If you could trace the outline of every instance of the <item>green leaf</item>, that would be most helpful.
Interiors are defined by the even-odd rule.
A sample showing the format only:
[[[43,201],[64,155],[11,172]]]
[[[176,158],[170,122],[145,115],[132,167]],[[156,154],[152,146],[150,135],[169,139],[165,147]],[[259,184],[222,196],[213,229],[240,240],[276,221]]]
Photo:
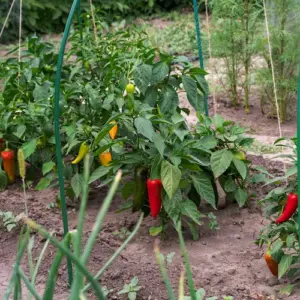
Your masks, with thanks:
[[[193,183],[194,186],[198,194],[207,202],[214,208],[216,209],[216,199],[215,194],[211,180],[211,178],[204,172],[200,172],[196,174],[191,176]]]
[[[164,114],[174,114],[179,103],[179,98],[177,93],[172,87],[168,86],[163,90],[163,99],[160,105],[161,112]]]
[[[180,210],[182,199],[182,195],[180,189],[178,189],[175,194],[173,198],[171,200],[169,197],[164,191],[163,194],[163,206],[168,215],[171,219],[175,225],[176,225],[180,217],[181,212]]]
[[[44,175],[50,172],[56,164],[54,162],[50,161],[45,163],[44,163],[42,167],[42,171],[43,175]]]
[[[135,182],[131,181],[130,181],[128,182],[127,182],[124,186],[122,190],[122,195],[125,200],[128,200],[129,197],[134,194]]]
[[[236,190],[236,186],[234,181],[231,176],[225,181],[225,183],[224,188],[225,192],[230,193],[230,192],[234,192]]]
[[[290,296],[292,293],[294,286],[293,284],[289,284],[281,288],[280,289],[280,294],[288,296]]]
[[[137,66],[134,71],[134,81],[136,85],[143,94],[144,94],[148,87],[151,82],[152,76],[152,66],[150,65],[145,64],[141,64]]]
[[[155,146],[157,149],[161,156],[162,158],[164,154],[165,146],[164,139],[162,137],[159,133],[155,133],[155,131],[153,134],[153,138],[152,139],[155,145]]]
[[[274,243],[273,244],[271,250],[271,255],[273,258],[276,257],[277,253],[281,250],[282,250],[283,245],[283,241],[280,239],[279,239]]]
[[[246,164],[242,161],[238,159],[234,158],[233,157],[233,162],[237,170],[243,179],[244,181],[247,177],[247,169]]]
[[[289,177],[294,175],[297,174],[297,166],[296,165],[288,169],[287,170],[285,175],[287,176],[285,177]]]
[[[225,149],[217,151],[211,154],[211,166],[214,174],[217,179],[220,176],[227,170],[231,163],[233,159],[233,155],[231,151]]]
[[[165,159],[162,163],[161,168],[161,178],[163,186],[169,197],[171,199],[173,198],[178,187],[180,182],[181,176],[181,171],[173,165],[167,161]]]
[[[294,258],[290,255],[285,254],[281,259],[279,264],[278,267],[278,278],[280,279],[289,269],[292,263],[293,259]]]
[[[90,184],[99,179],[107,174],[108,174],[111,169],[111,167],[105,166],[101,166],[98,168],[91,174],[88,184]]]
[[[25,160],[31,155],[35,152],[36,149],[37,139],[33,139],[23,144],[22,149],[24,154],[24,158]]]
[[[152,79],[151,77],[152,84],[155,84],[160,82],[161,81],[168,75],[169,71],[169,66],[164,62],[159,62],[155,64],[152,71]]]
[[[238,188],[235,192],[234,195],[235,195],[235,199],[236,199],[240,207],[243,207],[244,206],[246,202],[248,197],[247,193],[243,188],[239,187]]]
[[[189,133],[190,132],[186,130],[176,129],[174,132],[181,141],[183,141],[186,135],[187,136]]]
[[[38,191],[44,190],[44,189],[48,188],[52,181],[52,179],[50,178],[45,177],[41,178],[41,179],[37,185],[35,189]]]
[[[286,240],[286,244],[288,248],[293,248],[294,246],[294,242],[295,244],[296,239],[294,235],[288,235],[287,239]]]
[[[158,94],[157,90],[153,87],[149,87],[146,91],[145,96],[145,102],[152,107],[154,107],[156,104],[156,102],[158,98]]]
[[[75,194],[75,195],[77,199],[80,195],[82,190],[83,178],[81,174],[77,173],[72,177],[71,182],[71,186]]]
[[[220,115],[216,114],[212,119],[214,125],[216,129],[224,128],[223,127],[224,121],[222,117]]]
[[[149,233],[151,236],[155,236],[159,235],[162,231],[163,230],[163,226],[158,226],[160,227],[150,227],[149,232]]]
[[[161,169],[162,159],[160,155],[157,155],[154,160],[151,167],[150,176],[151,180],[158,179],[162,178],[161,177]]]
[[[1,163],[0,165],[0,192],[4,191],[6,188],[8,183],[8,179],[6,174],[5,172],[1,170]]]
[[[204,137],[200,139],[201,144],[202,142],[203,147],[207,149],[211,149],[215,148],[218,144],[218,140],[213,136],[204,136]]]
[[[120,207],[116,212],[116,213],[120,213],[129,209],[132,208],[133,204],[133,201],[128,201],[126,202],[120,206]]]
[[[185,200],[185,201],[181,203],[181,213],[186,216],[193,220],[196,224],[200,225],[204,224],[199,220],[204,216],[198,211],[196,204],[193,201],[189,200]]]
[[[45,82],[42,87],[36,83],[35,86],[35,88],[33,92],[33,96],[36,102],[43,100],[47,100],[51,95],[50,84],[49,82]]]
[[[197,225],[195,223],[191,222],[186,221],[188,222],[187,223],[189,227],[194,241],[198,241],[200,238],[199,234],[199,230],[197,229]]]
[[[14,135],[18,137],[20,139],[22,139],[22,137],[24,134],[26,130],[26,126],[24,125],[19,125],[16,130],[16,132],[14,132]]]
[[[148,140],[153,141],[154,130],[152,125],[151,121],[141,117],[139,117],[135,119],[134,123],[138,133],[142,135],[148,139]]]
[[[189,76],[185,75],[183,75],[182,78],[183,85],[185,90],[187,94],[187,97],[190,103],[196,111],[203,111],[204,107],[204,99],[203,95],[200,95],[197,88],[197,83],[194,79]]]

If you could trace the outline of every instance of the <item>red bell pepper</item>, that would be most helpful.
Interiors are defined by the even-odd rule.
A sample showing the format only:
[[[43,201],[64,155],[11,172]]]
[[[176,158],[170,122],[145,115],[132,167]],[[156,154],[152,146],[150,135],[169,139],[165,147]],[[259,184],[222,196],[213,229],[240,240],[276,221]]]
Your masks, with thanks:
[[[283,212],[280,217],[276,220],[277,225],[286,221],[296,212],[298,205],[298,195],[296,194],[290,193],[288,196],[287,202]]]
[[[162,183],[160,179],[153,179],[155,180],[148,179],[147,182],[148,196],[150,207],[151,214],[153,218],[157,217],[160,211],[162,203],[161,193],[162,189]]]
[[[10,183],[13,183],[15,180],[15,162],[14,160],[15,154],[13,150],[8,148],[8,145],[7,145],[5,150],[1,152],[1,156],[3,160],[3,163],[4,169],[8,177]]]

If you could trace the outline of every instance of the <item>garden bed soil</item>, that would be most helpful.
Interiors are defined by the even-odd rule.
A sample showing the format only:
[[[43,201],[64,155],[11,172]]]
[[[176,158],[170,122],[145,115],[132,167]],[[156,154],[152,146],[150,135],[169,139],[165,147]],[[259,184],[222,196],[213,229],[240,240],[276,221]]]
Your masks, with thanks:
[[[215,211],[219,224],[220,229],[216,231],[211,231],[206,223],[201,229],[199,241],[193,241],[188,230],[184,230],[184,235],[194,277],[196,288],[205,288],[208,296],[216,296],[231,295],[236,300],[255,300],[278,299],[295,300],[300,298],[296,290],[292,296],[278,296],[279,288],[287,281],[283,280],[279,281],[270,274],[263,258],[264,250],[255,245],[254,241],[260,230],[267,222],[262,216],[260,209],[256,207],[255,201],[251,201],[249,208],[239,209],[236,204],[231,204],[223,210]],[[144,221],[137,235],[122,254],[105,273],[101,280],[102,285],[114,290],[109,294],[109,299],[126,299],[126,297],[118,295],[118,291],[136,275],[139,280],[139,285],[143,287],[138,293],[137,299],[154,299],[161,300],[168,299],[153,253],[153,247],[155,239],[148,234],[149,227],[159,225],[157,220],[147,217]],[[124,228],[132,230],[139,216],[128,211],[116,215],[115,211],[119,208],[123,200],[116,195],[109,212],[106,216],[102,231],[98,238],[88,264],[89,270],[95,274],[122,243],[119,237],[113,233]],[[60,239],[63,235],[60,210],[56,208],[48,208],[49,204],[54,201],[58,190],[47,190],[42,192],[28,191],[29,216],[52,232]],[[18,233],[15,229],[11,233],[1,230],[0,235],[0,296],[4,294],[14,264],[18,238]],[[168,266],[168,272],[173,285],[177,289],[180,273],[184,268],[176,231],[170,227],[165,240],[160,240],[160,247],[163,254],[175,253],[173,260]],[[0,210],[11,211],[15,214],[21,213],[24,206],[20,182],[0,194]],[[99,208],[106,194],[107,190],[103,188],[89,199],[85,223],[84,236],[85,241],[92,227]],[[53,247],[49,247],[40,270],[37,280],[38,291],[42,291],[53,258],[55,254]],[[55,300],[67,299],[68,279],[65,261],[59,272],[56,289]],[[251,157],[255,165],[266,165],[271,172],[282,169],[282,165],[277,162],[266,162],[260,157]],[[35,234],[34,254],[36,258],[46,242],[43,238]],[[76,219],[77,211],[73,208],[69,208],[68,213],[70,230],[76,228]],[[264,191],[259,187],[254,187],[254,192],[258,193],[258,198]],[[28,270],[25,259],[23,265],[25,270]],[[91,294],[88,299],[96,299]]]

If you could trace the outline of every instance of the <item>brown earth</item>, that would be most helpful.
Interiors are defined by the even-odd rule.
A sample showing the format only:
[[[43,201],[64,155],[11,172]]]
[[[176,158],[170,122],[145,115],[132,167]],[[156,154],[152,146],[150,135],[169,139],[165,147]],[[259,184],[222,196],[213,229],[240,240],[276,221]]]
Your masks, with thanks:
[[[216,296],[231,295],[236,300],[257,299],[279,299],[294,300],[299,299],[295,291],[293,296],[280,298],[275,297],[285,280],[279,281],[271,275],[266,266],[263,257],[263,250],[255,245],[254,241],[262,227],[266,222],[253,200],[249,208],[239,209],[236,205],[232,204],[225,209],[214,212],[217,217],[220,229],[216,231],[211,231],[206,224],[200,230],[201,239],[197,242],[193,241],[188,230],[183,231],[185,238],[195,282],[197,288],[205,288],[208,296]],[[109,295],[109,299],[126,299],[126,297],[118,295],[118,291],[136,275],[139,280],[139,285],[143,287],[138,293],[137,299],[167,299],[166,292],[153,253],[154,237],[149,236],[148,231],[151,226],[157,225],[158,221],[146,217],[138,234],[122,254],[105,273],[101,280],[102,284],[113,290]],[[104,263],[122,243],[119,237],[113,234],[117,230],[124,228],[130,231],[134,226],[138,218],[138,214],[133,214],[129,211],[116,215],[115,211],[123,201],[120,197],[115,197],[89,261],[88,265],[91,272],[95,273],[102,267]],[[60,239],[62,235],[62,224],[59,208],[48,208],[49,203],[55,202],[56,189],[40,192],[28,191],[29,213],[30,217],[51,231]],[[15,258],[17,246],[18,233],[16,229],[11,233],[1,230],[0,235],[0,258],[0,295],[4,295]],[[174,259],[168,266],[168,272],[173,285],[177,287],[180,274],[184,268],[177,236],[175,230],[170,228],[165,240],[160,241],[161,250],[166,255],[175,251]],[[0,210],[11,211],[17,214],[23,211],[23,199],[20,184],[16,184],[0,194]],[[107,190],[103,188],[91,196],[89,200],[85,222],[84,239],[86,240]],[[40,270],[37,282],[38,290],[42,291],[53,258],[55,254],[53,247],[49,247]],[[59,271],[55,299],[60,300],[67,298],[67,272],[65,262]],[[250,157],[256,165],[266,165],[270,171],[277,173],[282,167],[278,162],[267,163],[260,157]],[[34,253],[37,257],[46,241],[39,235],[35,235]],[[68,213],[70,230],[76,228],[76,209],[69,208]],[[260,195],[266,191],[257,187],[254,191]],[[23,266],[27,270],[27,264],[24,259]],[[96,299],[91,294],[88,299]]]

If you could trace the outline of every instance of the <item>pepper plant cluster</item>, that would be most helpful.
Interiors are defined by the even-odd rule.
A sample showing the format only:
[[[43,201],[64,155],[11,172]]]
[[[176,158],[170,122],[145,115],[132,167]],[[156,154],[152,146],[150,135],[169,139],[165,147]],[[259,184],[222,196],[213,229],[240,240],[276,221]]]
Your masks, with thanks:
[[[95,39],[91,22],[87,17],[84,21],[83,35],[75,33],[70,37],[71,45],[67,55],[68,62],[63,66],[60,99],[62,152],[64,156],[64,175],[68,199],[72,201],[79,199],[82,193],[82,162],[85,155],[90,152],[94,158],[91,163],[92,173],[88,183],[97,187],[110,184],[120,168],[126,176],[122,186],[122,194],[125,200],[120,210],[131,209],[135,212],[140,210],[155,217],[159,216],[162,224],[153,231],[155,235],[165,230],[171,222],[177,224],[182,218],[190,228],[194,238],[198,236],[197,226],[202,224],[203,215],[198,208],[205,202],[215,209],[218,205],[218,183],[223,188],[229,201],[237,201],[241,207],[247,203],[247,187],[249,180],[248,161],[241,149],[250,145],[253,140],[244,136],[244,129],[217,115],[212,118],[200,114],[204,111],[204,95],[208,89],[205,79],[206,71],[193,66],[186,57],[175,57],[161,52],[149,44],[145,33],[136,28],[106,32],[98,30],[99,37]],[[0,98],[0,138],[7,142],[12,150],[22,147],[29,169],[26,176],[33,180],[37,169],[42,171],[42,177],[36,185],[37,190],[58,186],[57,177],[53,123],[53,97],[57,55],[54,46],[34,36],[26,41],[27,50],[23,51],[21,64],[16,58],[10,58],[0,64],[0,75],[4,83]],[[194,129],[190,129],[184,118],[192,111],[180,105],[179,94],[185,92],[191,109],[197,112],[198,122]]]

